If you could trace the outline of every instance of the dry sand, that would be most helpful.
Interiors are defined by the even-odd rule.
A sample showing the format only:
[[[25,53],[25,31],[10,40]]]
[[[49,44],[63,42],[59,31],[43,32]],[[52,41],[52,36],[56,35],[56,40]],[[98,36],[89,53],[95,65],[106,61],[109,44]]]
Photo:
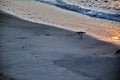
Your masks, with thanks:
[[[42,23],[54,25],[57,27],[58,27],[74,31],[86,31],[87,33],[100,39],[103,40],[110,42],[117,43],[119,44],[120,42],[120,23],[118,22],[111,21],[100,19],[93,18],[83,15],[69,11],[64,10],[51,5],[44,4],[42,3],[36,2],[33,0],[29,0],[29,3],[28,0],[1,0],[0,3],[0,9],[1,9],[8,12],[20,17],[21,18],[35,22],[40,23]]]

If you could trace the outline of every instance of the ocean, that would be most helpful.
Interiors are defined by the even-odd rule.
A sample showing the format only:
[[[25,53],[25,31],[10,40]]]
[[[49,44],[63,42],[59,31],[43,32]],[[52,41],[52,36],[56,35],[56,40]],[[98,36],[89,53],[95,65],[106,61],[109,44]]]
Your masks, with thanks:
[[[110,20],[118,22],[120,22],[120,14],[114,14],[103,12],[93,10],[84,8],[81,7],[71,3],[67,3],[67,1],[61,0],[35,0],[37,1],[45,3],[56,6],[60,8],[72,11],[85,15],[89,15],[87,16],[98,18]]]

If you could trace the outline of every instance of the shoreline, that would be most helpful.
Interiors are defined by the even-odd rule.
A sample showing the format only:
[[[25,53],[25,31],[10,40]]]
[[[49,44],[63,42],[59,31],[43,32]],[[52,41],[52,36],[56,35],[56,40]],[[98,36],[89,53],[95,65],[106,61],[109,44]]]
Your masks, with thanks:
[[[65,10],[63,10],[59,8],[57,8],[53,6],[45,4],[38,2],[34,2],[33,0],[33,4],[31,1],[30,4],[31,5],[25,6],[27,1],[23,4],[22,3],[24,2],[20,1],[19,2],[15,2],[12,8],[12,5],[11,5],[12,3],[9,5],[8,6],[11,6],[11,10],[10,8],[8,11],[6,6],[6,9],[1,7],[1,10],[2,8],[4,12],[5,11],[11,14],[12,11],[12,14],[19,17],[20,18],[30,21],[34,22],[39,23],[50,25],[52,25],[56,27],[58,27],[69,30],[76,31],[84,31],[93,36],[101,40],[107,41],[110,42],[119,44],[120,43],[119,36],[120,31],[119,33],[119,27],[120,23],[110,21],[99,19],[97,19],[86,16],[80,14]],[[35,8],[37,9],[32,11],[31,10],[27,8],[30,7],[34,9]],[[46,11],[42,10],[44,9],[48,11],[48,13],[45,13]],[[17,7],[22,9],[19,10],[15,10],[18,8]],[[41,13],[37,11],[35,10],[41,10]],[[22,6],[26,8],[24,10],[21,5],[24,5]],[[16,5],[20,5],[18,6],[15,7],[17,8],[13,8]],[[101,29],[98,29],[98,24],[99,26]],[[35,6],[31,6],[34,4],[36,4]],[[49,12],[51,10],[54,12]],[[117,38],[118,36],[118,40],[116,40]],[[25,13],[22,12],[24,11]],[[74,20],[69,20],[72,19]],[[72,21],[73,23],[70,22]],[[44,12],[45,14],[43,14]],[[116,32],[118,33],[115,33]]]
[[[48,4],[53,5],[60,8],[68,10],[79,13],[85,15],[96,18],[104,19],[112,21],[120,22],[120,14],[114,14],[102,12],[97,11],[89,9],[84,9],[86,8],[79,7],[75,5],[71,4],[61,1],[52,2],[50,1],[40,1],[38,0],[38,2],[40,2]]]
[[[2,19],[1,21],[0,19],[0,36],[1,41],[0,45],[1,45],[0,49],[1,53],[0,59],[1,59],[0,65],[1,71],[5,76],[11,79],[20,80],[70,80],[74,80],[72,79],[79,80],[94,80],[98,79],[107,80],[116,80],[117,76],[119,76],[119,71],[118,73],[119,68],[119,59],[113,54],[120,48],[114,44],[108,42],[102,41],[94,37],[92,37],[88,34],[89,35],[84,35],[84,39],[80,39],[78,35],[74,36],[69,36],[76,33],[75,32],[64,29],[58,28],[53,26],[35,23],[22,19],[10,14],[6,13],[5,14],[1,12],[0,14]],[[95,74],[98,73],[100,74]]]

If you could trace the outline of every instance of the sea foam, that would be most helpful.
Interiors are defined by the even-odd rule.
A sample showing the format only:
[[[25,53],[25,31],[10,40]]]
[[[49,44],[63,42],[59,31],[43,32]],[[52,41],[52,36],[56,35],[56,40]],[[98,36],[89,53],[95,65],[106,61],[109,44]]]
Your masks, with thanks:
[[[115,21],[120,22],[120,15],[118,14],[112,14],[103,12],[93,11],[95,10],[85,9],[80,7],[73,4],[70,4],[63,1],[65,0],[35,0],[38,1],[46,3],[51,4],[58,7],[69,10],[79,13],[84,14],[82,15],[87,15],[93,17],[104,19]]]

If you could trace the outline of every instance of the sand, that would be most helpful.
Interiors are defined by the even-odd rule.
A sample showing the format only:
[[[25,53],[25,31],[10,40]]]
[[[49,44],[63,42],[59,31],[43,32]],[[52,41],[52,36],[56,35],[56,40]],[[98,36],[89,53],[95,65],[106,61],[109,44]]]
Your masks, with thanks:
[[[0,0],[0,13],[0,66],[0,70],[4,75],[12,80],[119,80],[120,70],[119,71],[120,65],[120,60],[119,56],[114,54],[116,50],[120,49],[120,44],[119,46],[120,40],[119,36],[120,23],[112,21],[93,18],[83,15],[69,11],[63,10],[54,6],[36,2],[33,0],[26,0]],[[88,33],[83,36],[83,39],[79,39],[79,35],[74,35],[76,31],[85,31]]]
[[[73,35],[75,32],[47,25],[34,23],[26,21],[3,12],[0,12],[0,17],[2,18],[0,21],[0,46],[1,44],[0,51],[0,71],[6,76],[12,80],[74,80],[117,80],[119,76],[119,55],[118,57],[113,54],[120,48],[118,46],[110,43],[99,40],[96,38],[92,37],[89,35],[84,35],[83,39],[80,39],[78,35]]]
[[[114,43],[120,44],[120,23],[118,22],[111,21],[102,19],[88,17],[88,16],[83,15],[73,12],[61,9],[51,5],[44,4],[39,2],[35,2],[34,0],[30,0],[28,4],[28,1],[26,0],[1,0],[0,3],[1,3],[0,8],[2,10],[6,11],[19,17],[23,19],[39,23],[42,23],[56,26],[57,27],[63,28],[68,30],[77,31],[85,31],[89,34],[101,40],[102,40]]]

